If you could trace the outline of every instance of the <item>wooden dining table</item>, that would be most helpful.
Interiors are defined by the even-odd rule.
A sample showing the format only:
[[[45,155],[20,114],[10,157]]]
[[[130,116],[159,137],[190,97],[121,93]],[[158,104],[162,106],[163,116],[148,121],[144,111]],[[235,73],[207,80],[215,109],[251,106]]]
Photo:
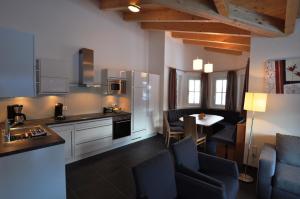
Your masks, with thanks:
[[[200,126],[200,132],[203,133],[203,128],[206,127],[212,126],[214,124],[223,120],[224,118],[224,117],[216,115],[214,115],[206,114],[204,118],[203,119],[199,119],[199,114],[191,114],[193,115],[189,115],[195,117],[196,119],[196,124]],[[180,117],[179,119],[180,121],[184,121],[184,117]]]

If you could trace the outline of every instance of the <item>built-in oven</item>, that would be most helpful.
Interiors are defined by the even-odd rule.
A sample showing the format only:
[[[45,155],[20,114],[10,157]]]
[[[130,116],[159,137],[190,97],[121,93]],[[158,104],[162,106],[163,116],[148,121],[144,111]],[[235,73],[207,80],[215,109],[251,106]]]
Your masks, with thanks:
[[[108,94],[113,95],[119,95],[126,94],[126,80],[121,80],[117,79],[119,80],[108,80]]]
[[[129,114],[125,114],[127,115],[120,115],[113,117],[113,139],[117,139],[129,136],[131,135],[131,115]]]

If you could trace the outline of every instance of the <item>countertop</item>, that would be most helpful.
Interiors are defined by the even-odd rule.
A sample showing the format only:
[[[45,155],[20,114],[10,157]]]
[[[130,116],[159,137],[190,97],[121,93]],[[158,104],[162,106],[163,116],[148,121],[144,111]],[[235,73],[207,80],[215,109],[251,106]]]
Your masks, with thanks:
[[[120,112],[118,113],[97,113],[77,115],[72,116],[68,116],[63,120],[56,120],[53,118],[48,118],[31,120],[25,121],[24,125],[16,127],[27,127],[39,125],[51,134],[48,136],[46,136],[29,139],[10,142],[4,142],[3,137],[2,131],[4,128],[4,123],[0,123],[1,136],[0,137],[0,157],[11,155],[24,152],[38,149],[56,145],[65,143],[65,140],[63,139],[56,133],[47,126],[52,125],[68,123],[91,120],[96,119],[126,115],[131,114],[127,112]]]

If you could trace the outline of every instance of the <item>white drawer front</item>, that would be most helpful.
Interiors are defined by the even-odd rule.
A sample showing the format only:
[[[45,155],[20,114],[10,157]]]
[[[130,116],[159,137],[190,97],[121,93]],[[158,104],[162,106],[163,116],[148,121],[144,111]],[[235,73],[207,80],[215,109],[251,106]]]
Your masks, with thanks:
[[[108,126],[104,126],[93,128],[89,128],[78,130],[75,131],[75,144],[79,144],[96,140],[103,138],[110,137],[112,137],[112,125],[106,125]]]
[[[96,127],[111,125],[112,125],[112,118],[104,118],[106,119],[95,120],[91,120],[78,123],[75,126],[75,130],[79,130],[88,129]]]
[[[103,148],[108,147],[112,145],[112,137],[109,137],[105,138],[93,141],[80,144],[76,144],[75,149],[75,155],[77,156],[92,152],[99,150]]]
[[[71,124],[67,125],[63,124],[65,125],[49,125],[48,127],[55,131],[56,132],[65,131],[70,130],[74,130],[74,126]]]

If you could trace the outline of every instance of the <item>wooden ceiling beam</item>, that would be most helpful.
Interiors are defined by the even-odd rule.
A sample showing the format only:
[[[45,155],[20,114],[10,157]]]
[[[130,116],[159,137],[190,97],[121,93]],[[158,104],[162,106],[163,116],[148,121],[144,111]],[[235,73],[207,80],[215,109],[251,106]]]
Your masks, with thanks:
[[[258,35],[271,37],[280,36],[284,36],[286,32],[290,32],[291,31],[283,31],[283,27],[288,27],[285,29],[294,29],[292,28],[287,28],[294,24],[288,20],[285,26],[284,20],[279,19],[255,12],[255,11],[246,9],[242,7],[239,7],[234,4],[230,3],[225,5],[228,5],[228,17],[223,16],[219,14],[216,10],[215,5],[211,1],[205,0],[99,0],[100,4],[100,8],[104,10],[116,10],[127,9],[128,3],[136,3],[142,7],[142,9],[151,6],[162,6],[171,9],[190,14],[191,15],[213,20],[238,28],[246,30],[254,34]],[[291,2],[295,2],[298,0],[286,0]],[[294,17],[286,17],[289,19]],[[222,1],[220,0],[213,0],[216,1]]]
[[[200,33],[194,33],[176,32],[172,32],[172,37],[176,38],[194,40],[207,41],[223,43],[231,43],[235,44],[244,45],[250,46],[250,37],[231,36],[225,35],[216,35]]]
[[[229,17],[225,17],[216,12],[214,8],[210,1],[204,0],[186,0],[182,1],[174,0],[151,0],[153,3],[183,12],[185,12],[193,15],[216,20],[222,23],[236,27],[251,31],[253,33],[259,35],[271,37],[279,36],[283,36],[284,34],[278,25],[280,22],[274,18],[252,11],[235,6],[232,4],[229,5]]]
[[[285,19],[284,27],[284,31],[286,34],[290,34],[294,32],[296,20],[297,19],[298,11],[300,5],[299,0],[287,0],[286,8]]]
[[[188,32],[201,33],[220,34],[233,35],[250,37],[250,32],[242,29],[226,25],[227,24],[218,23],[214,22],[210,23],[210,22],[205,23],[191,22],[183,22],[185,23],[177,22],[171,22],[173,23],[167,22],[142,22],[141,25],[142,28],[148,30],[156,30],[169,31]]]
[[[228,15],[229,17],[229,5],[228,0],[213,0],[215,6],[219,14],[227,17]]]
[[[203,41],[187,40],[183,40],[183,43],[187,44],[198,45],[205,47],[209,47],[216,48],[232,50],[240,51],[244,51],[249,52],[251,47],[247,46],[232,44],[227,44],[211,42]]]
[[[204,47],[205,50],[213,52],[228,54],[235,55],[242,55],[243,52],[241,51],[232,50],[224,49],[216,48],[208,47]]]
[[[127,21],[149,22],[213,22],[214,20],[207,19],[202,17],[196,16],[182,12],[170,9],[165,8],[165,9],[145,10],[141,10],[141,12],[137,13],[127,12],[123,13],[123,19]]]

